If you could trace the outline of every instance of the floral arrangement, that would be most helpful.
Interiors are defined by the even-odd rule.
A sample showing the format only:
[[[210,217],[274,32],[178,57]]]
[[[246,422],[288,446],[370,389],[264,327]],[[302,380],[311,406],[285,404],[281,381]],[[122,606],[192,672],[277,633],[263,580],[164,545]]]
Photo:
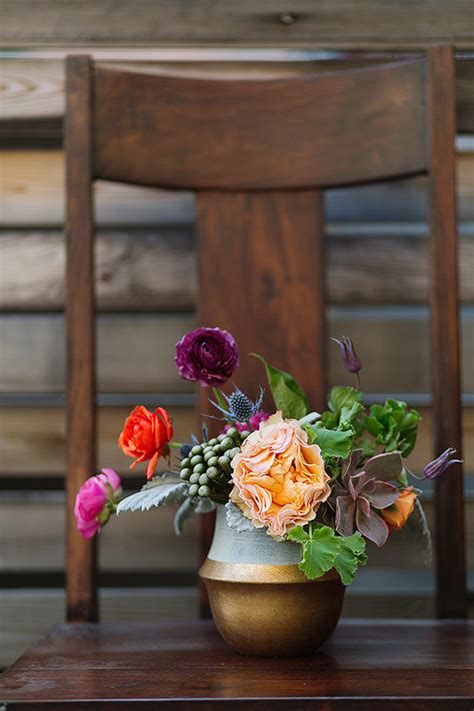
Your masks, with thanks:
[[[145,461],[147,482],[139,492],[123,498],[120,477],[111,469],[102,469],[102,474],[90,478],[79,490],[74,511],[81,536],[91,539],[107,522],[112,514],[176,504],[175,531],[180,534],[184,521],[193,514],[210,512],[218,505],[225,505],[228,525],[240,532],[260,527],[276,541],[291,541],[302,548],[300,568],[309,579],[316,579],[335,567],[345,585],[352,583],[357,568],[367,562],[366,540],[383,547],[391,532],[400,530],[415,510],[422,516],[418,489],[408,483],[412,474],[405,463],[415,444],[420,415],[401,401],[389,399],[383,404],[365,405],[360,387],[361,364],[350,338],[335,339],[348,372],[355,375],[356,387],[338,385],[331,389],[326,412],[311,412],[306,394],[291,375],[267,363],[259,354],[251,354],[262,362],[276,411],[269,413],[263,409],[265,391],[263,387],[254,400],[234,385],[227,395],[222,389],[239,367],[239,351],[232,334],[218,328],[201,327],[185,335],[177,344],[175,361],[181,378],[211,389],[215,414],[209,417],[220,422],[220,434],[210,438],[207,420],[202,427],[202,436],[184,444],[173,441],[173,423],[165,408],[159,407],[153,412],[141,405],[133,408],[117,441],[124,454],[134,459],[131,468]],[[423,476],[433,480],[455,462],[453,448],[447,450],[424,468]],[[157,475],[156,468],[160,457],[166,460],[171,470]],[[177,454],[175,466],[171,468],[172,452]]]

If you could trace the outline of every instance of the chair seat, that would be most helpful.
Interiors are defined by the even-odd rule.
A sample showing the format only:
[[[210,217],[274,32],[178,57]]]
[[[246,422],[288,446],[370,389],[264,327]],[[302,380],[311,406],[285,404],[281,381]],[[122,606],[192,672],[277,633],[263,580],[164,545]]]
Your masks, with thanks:
[[[67,624],[56,627],[14,663],[0,679],[0,699],[9,709],[9,702],[20,702],[20,709],[49,709],[45,702],[59,702],[54,708],[66,708],[69,702],[78,702],[72,708],[104,711],[124,704],[124,708],[151,708],[152,703],[161,702],[159,708],[188,709],[242,708],[266,709],[270,699],[273,709],[344,709],[353,708],[402,709],[471,710],[474,697],[474,621],[342,620],[332,637],[319,652],[310,657],[282,659],[252,658],[237,654],[221,639],[210,621],[151,624]]]

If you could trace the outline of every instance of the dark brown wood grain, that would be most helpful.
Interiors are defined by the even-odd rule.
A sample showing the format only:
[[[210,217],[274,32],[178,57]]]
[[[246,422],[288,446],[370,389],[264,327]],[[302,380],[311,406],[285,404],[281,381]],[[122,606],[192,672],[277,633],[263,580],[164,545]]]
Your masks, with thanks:
[[[455,184],[455,125],[454,66],[451,51],[446,47],[431,48],[428,53],[429,79],[428,83],[430,171],[429,180],[431,203],[431,230],[432,234],[431,267],[432,371],[434,424],[434,448],[436,456],[449,447],[455,448],[461,458],[460,353],[457,251],[458,247]],[[463,617],[467,610],[463,490],[463,473],[460,465],[454,465],[447,476],[437,479],[436,517],[437,537],[436,557],[437,569],[437,595],[438,613],[440,617]]]
[[[93,225],[93,212],[91,179],[92,173],[92,105],[92,67],[88,57],[80,56],[68,59],[66,74],[67,116],[65,131],[66,157],[66,240],[67,246],[66,269],[66,307],[68,403],[67,412],[67,552],[67,616],[69,621],[94,621],[97,617],[96,567],[96,542],[82,539],[77,531],[73,512],[75,497],[81,485],[95,470],[95,357]]]
[[[340,623],[334,635],[317,654],[303,658],[277,659],[254,658],[238,655],[220,638],[211,622],[185,622],[178,624],[64,625],[57,628],[19,659],[0,680],[0,702],[23,704],[18,708],[30,710],[49,708],[38,704],[56,702],[62,708],[69,708],[68,702],[77,702],[72,708],[102,709],[115,708],[148,708],[152,702],[160,702],[159,708],[198,709],[234,708],[257,709],[271,708],[284,709],[359,709],[439,711],[449,708],[471,711],[474,697],[474,622],[346,621]]]
[[[122,72],[100,68],[95,73],[95,107],[94,136],[96,155],[95,176],[105,179],[181,189],[207,189],[248,190],[298,188],[359,183],[422,172],[426,165],[424,135],[424,108],[419,99],[424,81],[424,59],[417,58],[384,65],[274,80],[205,80]]]
[[[244,49],[236,47],[220,51],[221,62],[216,60],[212,49],[203,47],[179,51],[158,47],[146,49],[121,48],[93,51],[96,61],[106,60],[108,66],[158,73],[169,73],[206,78],[273,78],[362,66],[400,59],[414,53],[397,51],[341,51],[316,54],[310,50],[305,54],[297,50],[278,50],[271,62],[267,57],[249,56]],[[63,59],[68,50],[42,48],[38,50],[29,50],[26,57],[24,50],[10,50],[10,59],[2,59],[2,113],[0,119],[0,145],[60,145],[64,102]],[[457,51],[456,56],[457,129],[459,133],[472,133],[474,129],[474,58],[471,52]]]
[[[239,385],[255,399],[258,394],[258,386],[266,380],[262,364],[247,354],[257,352],[273,365],[294,374],[307,394],[313,407],[317,409],[324,407],[326,396],[326,374],[325,361],[326,339],[324,311],[324,255],[322,229],[322,211],[320,195],[317,191],[259,193],[222,193],[202,192],[198,194],[199,296],[198,314],[200,322],[227,328],[236,338],[241,354]]]
[[[299,0],[276,3],[272,0],[241,0],[237,3],[228,0],[210,3],[205,0],[175,0],[165,3],[154,0],[137,0],[132,4],[126,0],[114,0],[112,12],[106,13],[101,6],[88,0],[43,0],[39,4],[26,0],[8,0],[2,4],[2,46],[30,46],[83,47],[88,44],[99,46],[217,46],[265,46],[276,47],[295,46],[329,48],[351,47],[376,48],[424,47],[431,42],[445,42],[468,49],[473,47],[473,35],[471,23],[472,3],[468,0],[401,0],[395,4],[383,0]]]

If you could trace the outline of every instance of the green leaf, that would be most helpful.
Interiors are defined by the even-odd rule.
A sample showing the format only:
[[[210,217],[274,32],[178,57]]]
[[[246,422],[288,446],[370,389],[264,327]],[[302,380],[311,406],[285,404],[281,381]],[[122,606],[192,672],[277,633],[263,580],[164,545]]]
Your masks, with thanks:
[[[314,527],[310,525],[307,531],[301,525],[291,529],[288,535],[288,539],[301,544],[302,550],[302,560],[299,565],[299,569],[311,580],[317,579],[333,568],[337,570],[344,585],[349,585],[353,582],[356,570],[361,565],[365,565],[367,561],[367,556],[365,552],[365,540],[359,532],[347,537],[338,536],[333,529],[327,526]]]
[[[296,526],[288,532],[288,539],[294,542],[303,543],[310,539],[309,533],[306,532],[302,526]]]
[[[308,433],[311,444],[318,444],[321,450],[322,455],[324,459],[328,457],[341,457],[346,458],[349,454],[353,446],[354,432],[352,429],[342,430],[332,430],[326,429],[319,421],[314,425],[309,425],[304,427]]]
[[[380,434],[384,430],[383,426],[376,417],[370,416],[365,419],[364,425],[368,432],[375,437]]]
[[[400,474],[397,479],[397,480],[403,487],[407,487],[408,485],[408,481],[407,470],[404,466]]]
[[[333,568],[337,556],[340,548],[340,537],[336,537],[333,529],[326,526],[315,528],[310,525],[307,536],[302,542],[302,560],[299,565],[299,569],[305,574],[307,578],[312,580],[320,577]],[[300,538],[302,534],[297,534]]]
[[[359,391],[351,387],[345,386],[336,386],[331,389],[329,400],[329,409],[334,412],[339,412],[344,408],[350,410],[353,406],[361,401],[362,395]]]
[[[291,375],[268,364],[263,357],[253,352],[252,355],[258,359],[264,364],[270,389],[277,409],[282,411],[283,416],[287,418],[298,419],[306,415],[309,411],[309,404],[306,395],[300,386]]]
[[[228,404],[226,401],[222,392],[219,388],[213,387],[212,390],[217,403],[219,406],[226,410],[228,409]]]
[[[367,563],[367,556],[365,552],[365,540],[358,531],[352,535],[347,537],[340,537],[340,547],[339,552],[334,562],[334,566],[339,574],[344,585],[349,585],[354,581],[355,573],[358,567]]]
[[[388,399],[383,405],[376,404],[371,406],[369,415],[364,422],[364,426],[370,434],[375,437],[376,444],[383,446],[383,451],[387,452],[399,450],[404,458],[411,453],[416,441],[418,424],[421,418],[417,411],[409,408],[405,402],[392,399]]]

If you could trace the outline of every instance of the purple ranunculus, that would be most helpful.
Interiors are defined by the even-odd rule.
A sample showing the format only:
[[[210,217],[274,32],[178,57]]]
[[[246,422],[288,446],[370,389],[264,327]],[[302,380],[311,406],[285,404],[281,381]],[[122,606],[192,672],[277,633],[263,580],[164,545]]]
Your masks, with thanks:
[[[237,345],[232,335],[228,332],[218,328],[200,327],[185,335],[176,345],[176,352],[175,361],[181,378],[194,382],[198,381],[203,387],[220,387],[230,378],[239,365],[239,355]]]
[[[455,464],[462,463],[462,460],[450,458],[456,453],[456,450],[452,448],[448,448],[437,458],[426,465],[423,472],[425,477],[429,479],[434,479],[439,477],[450,465]]]

